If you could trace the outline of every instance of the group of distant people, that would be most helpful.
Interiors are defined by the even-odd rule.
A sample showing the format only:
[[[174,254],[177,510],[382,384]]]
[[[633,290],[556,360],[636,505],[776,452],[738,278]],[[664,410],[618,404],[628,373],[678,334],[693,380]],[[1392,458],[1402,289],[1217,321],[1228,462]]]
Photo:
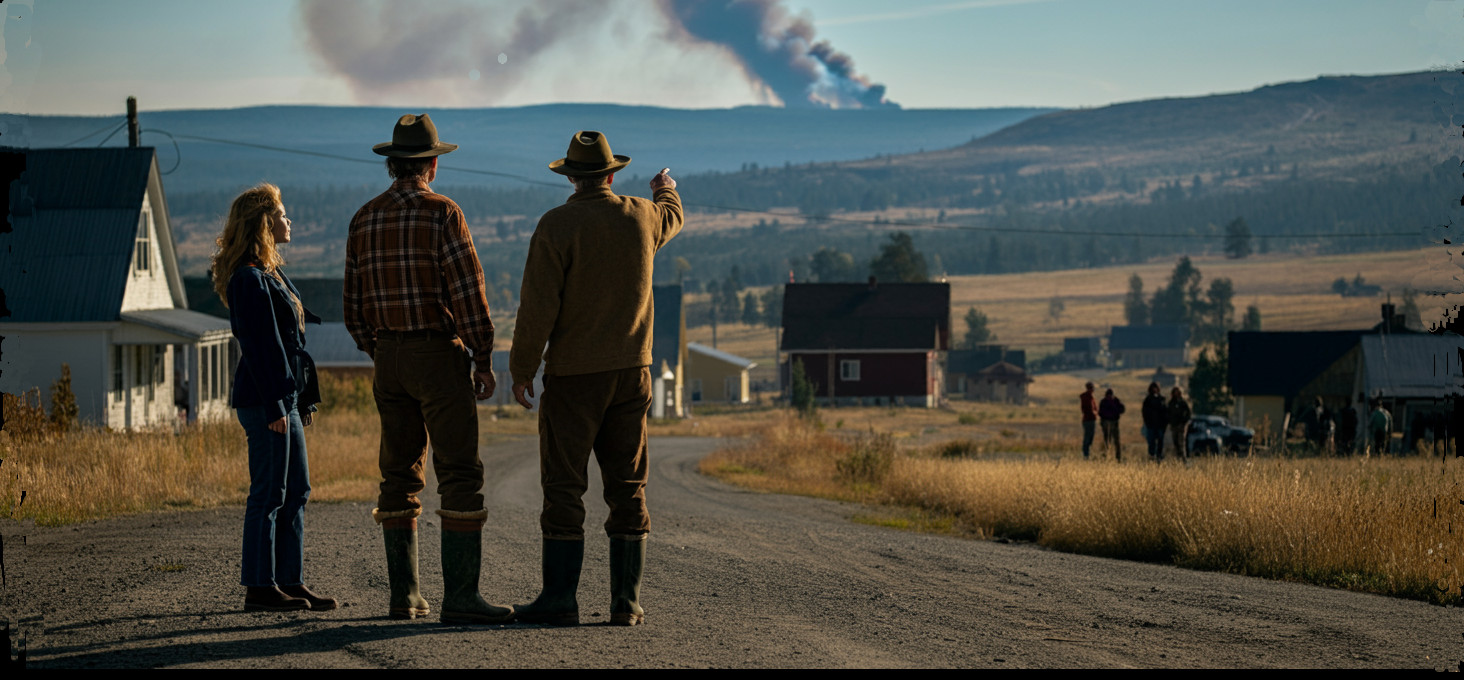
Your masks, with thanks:
[[[1326,407],[1323,397],[1318,396],[1311,405],[1300,411],[1292,422],[1302,424],[1308,445],[1316,452],[1350,455],[1356,452],[1392,453],[1393,416],[1380,398],[1369,399],[1365,413],[1351,403],[1337,413]],[[1143,433],[1151,461],[1160,462],[1166,457],[1165,434],[1170,436],[1169,454],[1187,462],[1189,458],[1188,439],[1193,413],[1181,387],[1173,387],[1166,401],[1158,382],[1151,382],[1142,405]],[[1111,453],[1116,461],[1122,461],[1119,421],[1127,408],[1110,388],[1101,400],[1096,398],[1096,384],[1088,381],[1079,399],[1083,430],[1082,453],[1085,460],[1090,458],[1095,435],[1101,431],[1103,449]],[[1448,417],[1442,413],[1422,413],[1414,416],[1405,435],[1412,445],[1422,441],[1447,442],[1450,435]],[[1364,402],[1364,395],[1359,395],[1357,404]]]
[[[1164,460],[1166,430],[1171,436],[1170,454],[1186,461],[1189,456],[1187,437],[1192,411],[1181,387],[1173,387],[1167,402],[1157,382],[1151,382],[1142,406],[1143,430],[1149,457],[1154,463]],[[1119,420],[1127,408],[1112,389],[1106,389],[1104,397],[1100,400],[1095,397],[1096,386],[1092,381],[1085,383],[1085,390],[1079,397],[1083,431],[1082,457],[1089,460],[1096,431],[1101,428],[1103,449],[1112,453],[1116,461],[1122,462],[1122,454]]]
[[[1391,441],[1395,426],[1394,417],[1381,398],[1367,399],[1366,420],[1355,404],[1349,404],[1338,412],[1326,407],[1324,398],[1317,396],[1313,403],[1297,414],[1295,421],[1303,426],[1308,445],[1318,452],[1334,452],[1338,455],[1350,455],[1361,450],[1377,453],[1392,453]],[[1404,432],[1405,448],[1411,448],[1421,441],[1447,442],[1450,437],[1448,416],[1443,413],[1425,413],[1415,414]],[[1365,396],[1359,393],[1357,403],[1363,403]]]

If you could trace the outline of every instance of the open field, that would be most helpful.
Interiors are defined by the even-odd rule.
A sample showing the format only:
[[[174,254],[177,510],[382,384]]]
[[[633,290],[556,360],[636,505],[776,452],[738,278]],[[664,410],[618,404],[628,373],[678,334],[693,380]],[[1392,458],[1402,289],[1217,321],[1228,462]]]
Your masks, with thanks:
[[[1028,540],[1064,551],[1304,582],[1448,604],[1464,602],[1464,574],[1457,561],[1464,553],[1464,538],[1452,528],[1464,521],[1464,459],[1436,457],[1323,459],[1217,457],[1155,465],[1132,458],[1124,464],[1080,460],[1070,439],[1064,455],[1053,456],[1048,445],[1025,449],[1019,439],[1005,445],[913,446],[880,429],[848,437],[791,417],[769,426],[757,439],[719,451],[701,462],[702,472],[752,489],[864,502],[887,508],[861,516],[868,523],[977,537]]]
[[[1218,256],[1191,257],[1207,285],[1213,278],[1228,277],[1234,282],[1237,322],[1252,303],[1261,309],[1264,330],[1344,330],[1370,327],[1380,321],[1380,307],[1389,292],[1398,304],[1404,287],[1420,291],[1460,290],[1461,265],[1441,245],[1422,249],[1328,256],[1256,255],[1237,261]],[[958,342],[966,330],[961,320],[967,308],[975,306],[987,315],[998,342],[1029,351],[1029,358],[1060,351],[1063,337],[1107,334],[1112,326],[1125,324],[1122,305],[1132,273],[1144,279],[1146,297],[1166,283],[1178,257],[1137,264],[1090,269],[998,275],[952,276],[952,342]],[[718,326],[717,348],[758,362],[753,378],[775,378],[775,329],[736,323]],[[1359,274],[1385,291],[1381,296],[1344,298],[1331,291],[1332,282],[1340,276],[1350,280]],[[1420,294],[1417,302],[1425,325],[1442,319],[1445,308],[1462,303],[1461,295],[1439,296]],[[711,327],[688,328],[689,341],[712,345]],[[1055,296],[1064,301],[1065,311],[1056,322],[1049,317],[1049,303]],[[688,296],[688,301],[705,301],[706,295]]]

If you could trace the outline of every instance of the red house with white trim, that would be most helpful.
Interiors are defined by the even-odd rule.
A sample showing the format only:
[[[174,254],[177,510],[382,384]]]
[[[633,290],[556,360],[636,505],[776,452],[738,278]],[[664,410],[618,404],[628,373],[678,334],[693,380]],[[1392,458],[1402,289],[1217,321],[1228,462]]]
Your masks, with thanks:
[[[791,376],[792,363],[800,361],[819,401],[824,404],[865,405],[903,404],[936,407],[943,399],[942,353],[949,349],[950,288],[948,283],[878,283],[872,279],[868,284],[788,284],[784,291],[782,351],[786,353],[785,376]]]

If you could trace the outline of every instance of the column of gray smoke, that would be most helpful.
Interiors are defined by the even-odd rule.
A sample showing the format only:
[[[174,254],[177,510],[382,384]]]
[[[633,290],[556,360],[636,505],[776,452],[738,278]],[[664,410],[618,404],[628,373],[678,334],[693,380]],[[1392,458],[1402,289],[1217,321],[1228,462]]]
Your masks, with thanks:
[[[672,38],[707,42],[725,46],[734,53],[750,80],[766,84],[786,106],[828,106],[836,108],[852,108],[895,105],[884,100],[885,88],[856,73],[851,56],[836,50],[826,41],[815,41],[815,29],[805,17],[790,15],[780,0],[657,0],[672,24]]]

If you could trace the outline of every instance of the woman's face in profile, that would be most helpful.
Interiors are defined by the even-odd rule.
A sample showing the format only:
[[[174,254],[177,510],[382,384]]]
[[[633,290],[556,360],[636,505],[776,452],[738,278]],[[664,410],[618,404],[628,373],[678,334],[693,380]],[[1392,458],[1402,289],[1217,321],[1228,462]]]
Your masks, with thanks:
[[[273,238],[276,244],[280,244],[289,243],[291,239],[291,225],[290,220],[286,217],[283,205],[280,205],[270,216],[270,224]]]

